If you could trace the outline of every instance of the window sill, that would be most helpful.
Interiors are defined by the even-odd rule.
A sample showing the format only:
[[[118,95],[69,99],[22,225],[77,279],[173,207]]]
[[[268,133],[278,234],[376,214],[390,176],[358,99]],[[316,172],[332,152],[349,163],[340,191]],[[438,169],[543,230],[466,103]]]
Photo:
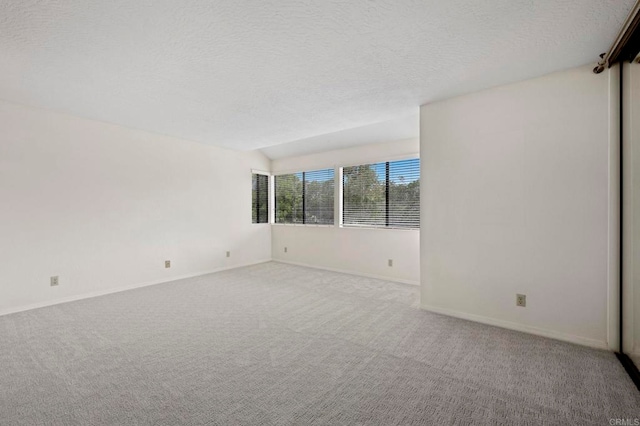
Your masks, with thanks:
[[[293,227],[318,227],[329,228],[333,228],[336,226],[333,224],[302,224],[282,223],[273,223],[270,225],[279,226],[283,226],[288,227],[286,226]]]
[[[279,223],[271,223],[270,225],[274,226],[289,227],[303,227],[326,228],[336,228],[352,230],[362,230],[385,231],[404,231],[402,232],[411,231],[418,232],[421,230],[418,228],[390,227],[361,226],[347,225],[342,225],[338,226],[334,225],[318,224],[301,224]]]
[[[340,225],[340,229],[359,230],[365,230],[386,231],[390,230],[401,231],[415,231],[419,232],[420,228],[393,227],[373,226],[369,226],[347,225]]]

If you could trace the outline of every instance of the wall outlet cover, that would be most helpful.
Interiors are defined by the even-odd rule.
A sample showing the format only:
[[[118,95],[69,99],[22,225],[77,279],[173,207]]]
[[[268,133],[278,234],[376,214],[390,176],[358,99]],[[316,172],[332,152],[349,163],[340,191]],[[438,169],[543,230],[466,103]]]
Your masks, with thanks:
[[[516,306],[522,307],[526,307],[526,295],[521,294],[517,294],[516,297]]]
[[[170,268],[171,266],[171,261],[169,260],[165,260],[165,268]]]
[[[57,276],[52,276],[50,279],[50,286],[58,286],[59,284],[59,277]]]

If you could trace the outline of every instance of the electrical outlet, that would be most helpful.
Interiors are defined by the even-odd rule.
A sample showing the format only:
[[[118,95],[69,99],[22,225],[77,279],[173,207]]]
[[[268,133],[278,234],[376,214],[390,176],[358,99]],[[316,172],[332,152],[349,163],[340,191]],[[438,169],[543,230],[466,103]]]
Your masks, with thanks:
[[[165,268],[170,268],[171,266],[171,261],[169,260],[165,260]]]
[[[58,286],[59,284],[59,277],[57,276],[52,276],[50,279],[50,286]]]
[[[287,253],[288,252],[288,248],[286,247],[284,247],[284,252]]]
[[[526,295],[521,294],[517,294],[516,297],[516,306],[522,307],[526,307]]]
[[[230,251],[226,251],[226,256],[228,259],[231,255],[231,252]]]
[[[389,267],[393,267],[393,259],[388,259],[388,265]]]

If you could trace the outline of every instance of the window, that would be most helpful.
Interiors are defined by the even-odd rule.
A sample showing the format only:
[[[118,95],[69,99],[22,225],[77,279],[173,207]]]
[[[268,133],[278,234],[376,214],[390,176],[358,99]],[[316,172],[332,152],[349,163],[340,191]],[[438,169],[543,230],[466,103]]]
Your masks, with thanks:
[[[303,203],[302,199],[303,195],[302,185],[303,177],[302,173],[290,174],[275,176],[275,223],[303,223]]]
[[[252,178],[252,223],[269,223],[269,210],[268,206],[269,200],[269,177],[266,175],[253,173]]]
[[[323,170],[311,171],[275,176],[275,222],[293,224],[321,224],[330,225],[334,223],[334,169],[324,169]]]
[[[388,227],[397,228],[420,228],[419,185],[419,159],[406,160],[362,165],[343,168],[343,225],[350,226]]]
[[[325,170],[312,171],[303,173],[304,189],[303,197],[304,203],[304,223],[309,224],[323,224],[334,225],[334,169],[323,169]]]

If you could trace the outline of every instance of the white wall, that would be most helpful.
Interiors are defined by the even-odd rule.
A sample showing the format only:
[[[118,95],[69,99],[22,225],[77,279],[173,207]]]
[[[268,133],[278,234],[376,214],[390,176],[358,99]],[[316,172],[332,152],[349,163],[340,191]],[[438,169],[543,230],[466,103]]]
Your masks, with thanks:
[[[241,153],[61,114],[0,102],[0,313],[46,304],[148,283],[165,281],[227,267],[269,260],[271,256],[270,226],[251,224],[251,168],[269,170],[271,162],[260,153]],[[60,276],[59,287],[49,287],[49,277]],[[165,259],[173,261],[170,269],[163,268]],[[227,250],[231,250],[231,258],[224,257]]]
[[[370,229],[343,228],[338,225],[332,226],[294,225],[274,224],[272,228],[272,258],[276,260],[377,277],[404,282],[418,284],[420,278],[419,237],[420,232],[416,230]],[[419,142],[416,138],[399,141],[367,145],[303,156],[280,159],[272,161],[272,173],[279,174],[392,160],[419,156]],[[388,259],[393,259],[393,267],[388,267]],[[283,251],[287,246],[287,254]],[[338,218],[336,211],[336,224]]]
[[[624,350],[633,358],[636,365],[640,365],[640,136],[640,65],[635,64],[625,64],[623,75],[624,101],[624,109],[625,113],[623,123],[624,134],[623,195],[623,236],[624,270],[623,280],[624,312]]]
[[[611,144],[618,144],[609,128],[610,110],[610,72],[594,75],[588,66],[423,106],[421,110],[422,205],[421,256],[421,304],[426,309],[604,348],[608,346],[609,288],[614,285],[609,274],[609,246],[617,241],[609,232],[611,173],[609,159]],[[527,294],[527,308],[515,306],[516,293]]]

